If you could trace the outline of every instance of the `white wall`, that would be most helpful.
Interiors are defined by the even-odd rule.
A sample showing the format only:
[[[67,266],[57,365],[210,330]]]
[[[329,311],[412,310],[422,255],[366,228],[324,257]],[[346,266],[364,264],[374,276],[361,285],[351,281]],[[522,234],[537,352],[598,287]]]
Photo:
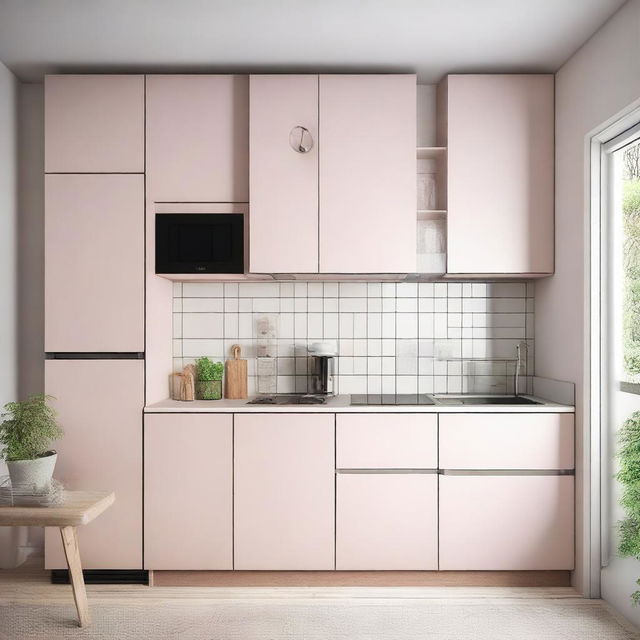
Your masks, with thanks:
[[[0,309],[0,408],[8,402],[16,399],[18,389],[17,296],[17,231],[18,209],[17,180],[18,173],[17,146],[17,117],[18,83],[12,73],[0,62],[0,290],[1,294]],[[0,528],[0,568],[16,566],[25,558],[18,546],[26,543],[27,528],[6,528]],[[0,460],[0,475],[6,474],[6,465]]]
[[[576,477],[577,505],[576,513],[577,537],[575,584],[579,589],[586,593],[589,546],[583,543],[584,524],[588,517],[588,479],[582,471],[588,467],[588,449],[584,446],[589,437],[585,422],[588,399],[585,395],[585,369],[584,344],[588,338],[584,307],[588,273],[584,263],[585,241],[584,225],[588,210],[588,176],[585,152],[587,135],[640,97],[640,0],[629,0],[558,72],[556,78],[556,274],[552,278],[538,282],[536,289],[536,335],[545,337],[536,341],[536,375],[576,382],[577,414],[577,473]],[[613,604],[640,622],[640,610],[628,611],[626,603],[612,600]],[[611,593],[604,584],[605,596]],[[639,576],[640,564],[636,562]]]
[[[19,367],[18,388],[20,397],[44,391],[44,92],[43,84],[19,84],[19,115],[18,132],[19,154],[19,204],[20,214],[18,224],[18,267]]]
[[[0,290],[2,297],[0,304],[0,406],[11,400],[15,399],[17,391],[17,289],[16,279],[17,269],[17,252],[16,248],[17,224],[17,115],[18,83],[12,73],[0,62]]]

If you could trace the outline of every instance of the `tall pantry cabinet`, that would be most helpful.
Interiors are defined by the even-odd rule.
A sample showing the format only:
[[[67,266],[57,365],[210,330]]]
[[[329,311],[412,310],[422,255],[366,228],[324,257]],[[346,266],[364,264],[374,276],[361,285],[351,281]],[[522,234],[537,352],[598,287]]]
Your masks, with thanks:
[[[55,446],[59,454],[56,475],[68,489],[114,490],[117,502],[97,522],[78,531],[85,569],[142,569],[142,411],[144,402],[144,77],[140,75],[64,75],[45,78],[45,371],[45,391],[52,396],[66,435]],[[66,568],[58,530],[47,530],[45,541],[45,564],[48,569]]]

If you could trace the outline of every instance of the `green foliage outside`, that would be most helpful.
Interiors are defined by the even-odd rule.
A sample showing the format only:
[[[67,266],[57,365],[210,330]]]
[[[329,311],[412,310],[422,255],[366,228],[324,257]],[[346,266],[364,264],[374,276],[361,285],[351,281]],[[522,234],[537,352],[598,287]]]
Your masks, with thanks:
[[[197,379],[200,381],[222,380],[223,376],[224,366],[223,362],[214,362],[207,357],[202,357],[196,360]]]
[[[39,457],[48,450],[53,441],[62,437],[63,431],[57,422],[57,415],[55,411],[48,403],[51,397],[41,394],[29,396],[25,401],[7,403],[1,416],[0,431],[0,445],[5,446],[1,454],[6,461],[33,460]]]
[[[621,483],[623,490],[620,503],[625,512],[625,518],[618,523],[619,533],[619,539],[618,552],[624,557],[633,557],[640,560],[640,412],[635,412],[623,425],[618,435],[619,441],[619,448],[618,457],[620,466],[616,478]],[[640,590],[636,590],[631,596],[634,604],[638,604],[640,600]],[[640,579],[636,583],[640,587]]]
[[[622,203],[623,225],[623,272],[624,276],[623,291],[623,381],[640,383],[640,143],[629,146],[623,152],[623,182]],[[640,560],[640,412],[635,412],[623,425],[619,433],[619,470],[616,477],[622,486],[621,505],[625,513],[625,518],[618,523],[619,535],[618,552],[624,557],[632,557]],[[640,603],[640,589],[630,595],[634,605]],[[640,579],[635,582],[640,588]]]
[[[623,377],[626,382],[640,383],[640,162],[640,144],[631,147],[624,152],[624,169],[623,200],[622,204],[624,241],[623,252],[624,285],[623,314],[623,348],[624,368]]]

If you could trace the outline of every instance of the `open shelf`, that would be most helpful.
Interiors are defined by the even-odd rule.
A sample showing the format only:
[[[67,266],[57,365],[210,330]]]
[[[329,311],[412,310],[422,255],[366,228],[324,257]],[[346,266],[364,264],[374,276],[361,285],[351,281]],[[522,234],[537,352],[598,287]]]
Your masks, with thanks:
[[[442,217],[446,216],[447,212],[446,210],[435,210],[426,209],[422,210],[417,210],[417,220],[425,220]]]
[[[451,362],[517,362],[517,358],[484,357],[444,357],[442,358],[436,358],[436,360]]]
[[[436,159],[442,157],[446,153],[447,149],[446,147],[417,147],[417,159]]]
[[[446,271],[446,253],[417,253],[417,274],[434,275],[443,275]]]

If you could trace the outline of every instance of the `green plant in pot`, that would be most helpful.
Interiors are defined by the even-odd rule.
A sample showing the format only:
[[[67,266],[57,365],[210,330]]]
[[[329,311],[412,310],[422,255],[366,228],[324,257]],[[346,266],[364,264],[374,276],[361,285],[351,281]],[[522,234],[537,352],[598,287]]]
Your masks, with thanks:
[[[217,400],[222,398],[222,383],[224,368],[223,362],[214,362],[207,357],[201,357],[196,362],[196,371],[197,375],[196,386],[196,398],[202,400]]]
[[[57,421],[56,411],[48,404],[52,396],[38,394],[30,396],[25,401],[11,402],[6,404],[0,418],[0,446],[2,446],[1,456],[6,461],[11,481],[13,486],[33,485],[37,491],[46,490],[50,485],[58,454],[49,448],[52,442],[63,435],[63,431]]]

